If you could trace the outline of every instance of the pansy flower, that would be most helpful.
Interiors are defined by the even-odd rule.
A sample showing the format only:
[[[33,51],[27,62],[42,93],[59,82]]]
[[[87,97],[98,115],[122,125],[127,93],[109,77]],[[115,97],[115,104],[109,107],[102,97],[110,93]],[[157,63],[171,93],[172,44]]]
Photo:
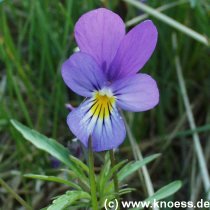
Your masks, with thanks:
[[[89,138],[91,135],[93,151],[102,151],[116,148],[124,141],[126,134],[125,126],[122,118],[119,112],[120,109],[132,112],[141,112],[151,109],[159,103],[159,92],[156,83],[152,77],[146,74],[141,73],[137,73],[145,64],[152,54],[155,48],[157,40],[157,31],[152,21],[147,20],[136,26],[126,34],[125,30],[125,26],[121,18],[116,14],[104,8],[100,8],[89,12],[80,17],[75,26],[75,37],[80,51],[74,54],[62,64],[62,76],[67,86],[76,93],[86,98],[80,106],[71,111],[67,118],[67,122],[70,129],[77,138],[87,147]]]

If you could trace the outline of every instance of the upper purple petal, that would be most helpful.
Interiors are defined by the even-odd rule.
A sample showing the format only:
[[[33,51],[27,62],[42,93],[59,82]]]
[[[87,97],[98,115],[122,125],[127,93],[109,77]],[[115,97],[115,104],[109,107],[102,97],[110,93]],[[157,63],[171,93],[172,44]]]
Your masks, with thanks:
[[[123,38],[125,34],[125,27],[123,22],[121,18],[116,14],[109,10],[101,8],[89,12],[81,16],[76,24],[75,29],[75,37],[78,45],[81,51],[91,55],[98,63],[102,68],[105,72],[107,68],[108,69],[115,55],[120,43]]]
[[[121,79],[114,82],[111,87],[114,94],[117,98],[117,105],[123,109],[126,110],[133,112],[137,112],[144,111],[151,109],[158,104],[159,100],[159,91],[156,83],[154,79],[153,78],[146,74],[137,74],[132,76]]]
[[[110,80],[114,80],[122,78],[126,76],[132,75],[138,72],[145,64],[148,60],[152,54],[155,48],[157,41],[157,37],[158,35],[157,30],[152,21],[148,20],[146,20],[132,29],[123,39],[111,66],[108,73],[108,77]]]
[[[63,79],[68,87],[78,94],[87,97],[91,97],[94,90],[98,90],[102,88],[105,82],[105,77],[103,72],[100,67],[96,62],[90,55],[80,52],[73,54],[70,58],[63,63],[62,68],[62,75]]]

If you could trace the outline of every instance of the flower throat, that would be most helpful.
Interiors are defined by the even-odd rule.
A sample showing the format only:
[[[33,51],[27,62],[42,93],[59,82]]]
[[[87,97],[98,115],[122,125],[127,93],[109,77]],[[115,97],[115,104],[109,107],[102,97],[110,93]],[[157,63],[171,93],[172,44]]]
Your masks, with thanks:
[[[93,115],[94,116],[101,119],[106,119],[104,118],[110,117],[111,113],[112,113],[113,107],[115,104],[116,99],[113,95],[111,90],[107,88],[103,88],[102,90],[94,92],[94,96],[93,97],[94,99],[93,104],[91,108],[91,111]]]

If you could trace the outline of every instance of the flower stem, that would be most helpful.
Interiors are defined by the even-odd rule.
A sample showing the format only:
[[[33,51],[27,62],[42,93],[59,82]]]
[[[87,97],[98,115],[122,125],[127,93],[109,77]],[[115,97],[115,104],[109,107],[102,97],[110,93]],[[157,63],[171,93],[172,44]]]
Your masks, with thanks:
[[[118,203],[119,204],[120,197],[119,196],[119,191],[118,178],[115,170],[113,173],[114,186],[116,195],[116,200],[117,198]],[[115,161],[114,151],[112,150],[110,150],[109,152],[110,156],[111,164],[112,169],[115,165],[116,164]],[[120,210],[120,206],[118,205],[118,208],[116,209]]]
[[[96,189],[95,175],[94,170],[94,160],[92,146],[92,140],[90,136],[88,143],[88,155],[89,167],[89,171],[90,187],[91,192],[92,206],[93,210],[98,210],[98,203]]]

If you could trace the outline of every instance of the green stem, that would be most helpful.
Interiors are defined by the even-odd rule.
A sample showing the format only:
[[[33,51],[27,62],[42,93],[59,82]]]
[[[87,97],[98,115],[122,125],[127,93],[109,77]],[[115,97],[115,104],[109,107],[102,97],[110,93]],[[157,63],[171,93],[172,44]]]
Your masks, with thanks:
[[[93,210],[98,210],[98,205],[96,189],[95,175],[94,170],[94,160],[92,146],[92,140],[90,136],[88,143],[88,151],[89,167],[89,172],[90,186],[91,192],[92,206]]]
[[[2,185],[15,199],[24,207],[25,207],[26,210],[32,210],[32,207],[29,206],[16,192],[12,190],[13,189],[9,187],[11,186],[7,185],[6,181],[5,183],[4,180],[0,178],[0,185]]]
[[[115,170],[113,173],[114,186],[116,195],[116,198],[119,204],[120,197],[119,196],[119,191],[118,178]],[[111,164],[112,169],[115,165],[116,164],[115,161],[114,151],[112,150],[110,150],[109,152],[110,156]],[[117,209],[120,210],[120,206],[119,205]]]

